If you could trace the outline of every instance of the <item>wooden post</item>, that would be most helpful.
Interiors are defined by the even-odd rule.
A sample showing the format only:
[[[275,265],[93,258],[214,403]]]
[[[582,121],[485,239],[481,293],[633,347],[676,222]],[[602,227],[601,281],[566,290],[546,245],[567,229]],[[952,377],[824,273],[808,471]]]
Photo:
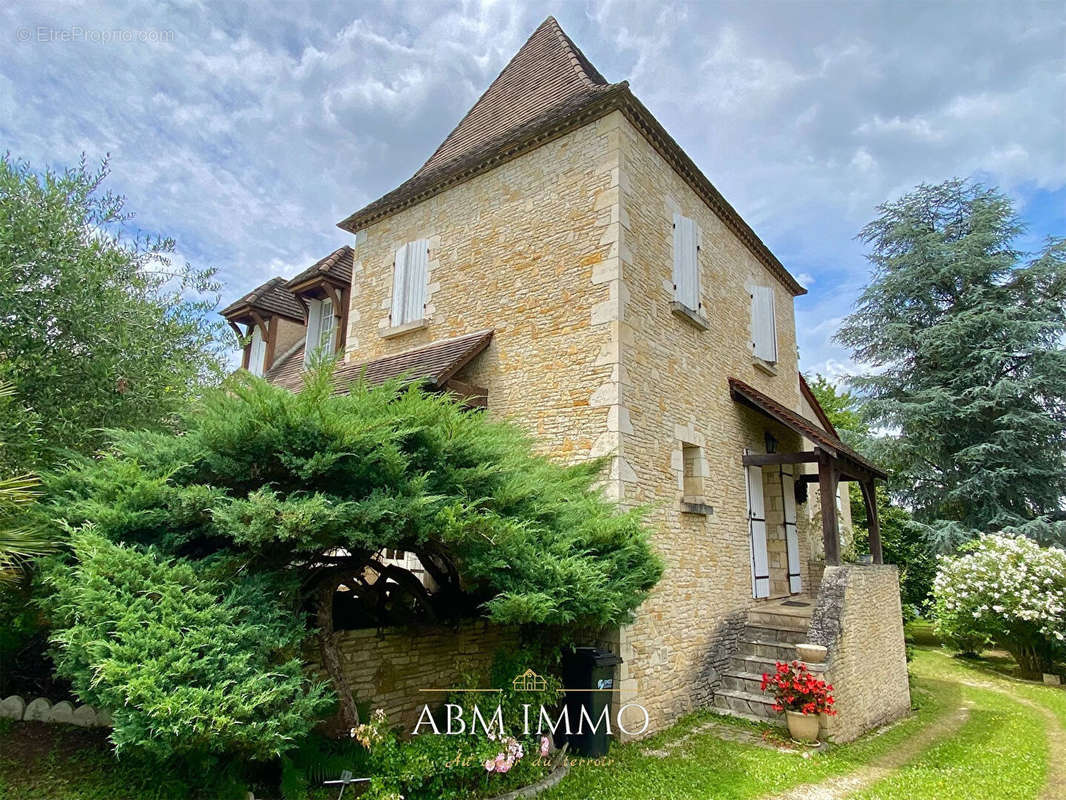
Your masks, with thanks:
[[[882,565],[883,559],[877,507],[875,486],[872,480],[859,482],[867,514],[869,533],[869,545],[873,563]]]
[[[820,500],[825,558],[827,565],[839,565],[840,561],[839,534],[838,529],[835,498],[837,483],[836,471],[830,456],[823,451],[819,451],[819,482]]]

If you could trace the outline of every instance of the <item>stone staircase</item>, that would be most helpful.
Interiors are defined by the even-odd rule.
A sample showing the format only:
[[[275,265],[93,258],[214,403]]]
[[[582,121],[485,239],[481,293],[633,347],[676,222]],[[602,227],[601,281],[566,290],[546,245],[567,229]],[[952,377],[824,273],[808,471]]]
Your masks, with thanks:
[[[714,705],[721,713],[758,722],[782,722],[782,716],[773,710],[771,697],[760,690],[763,673],[773,672],[778,661],[790,662],[797,659],[795,644],[807,641],[808,624],[815,604],[809,598],[795,597],[782,600],[759,604],[750,610],[745,627],[741,634],[737,653],[732,657],[730,667],[722,673],[720,686],[715,694]],[[810,670],[815,673],[824,669],[824,664],[807,664]],[[806,605],[784,605],[785,602],[800,602]]]

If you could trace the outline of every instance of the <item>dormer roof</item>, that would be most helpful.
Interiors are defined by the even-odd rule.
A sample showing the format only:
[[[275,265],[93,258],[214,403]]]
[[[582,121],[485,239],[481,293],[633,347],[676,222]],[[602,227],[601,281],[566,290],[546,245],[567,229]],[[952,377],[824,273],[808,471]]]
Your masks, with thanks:
[[[339,227],[353,233],[396,212],[416,204],[619,109],[677,173],[795,296],[807,293],[633,93],[626,82],[609,83],[562,30],[555,19],[548,16],[436,151],[407,182],[339,222]]]
[[[222,310],[221,315],[231,322],[236,322],[250,316],[250,312],[254,311],[263,316],[279,315],[301,323],[304,322],[306,310],[303,304],[286,286],[287,282],[285,278],[278,276],[261,285]]]
[[[286,287],[289,291],[298,291],[302,287],[314,282],[325,280],[343,286],[350,286],[353,266],[353,249],[349,246],[345,245],[317,262],[288,281]]]

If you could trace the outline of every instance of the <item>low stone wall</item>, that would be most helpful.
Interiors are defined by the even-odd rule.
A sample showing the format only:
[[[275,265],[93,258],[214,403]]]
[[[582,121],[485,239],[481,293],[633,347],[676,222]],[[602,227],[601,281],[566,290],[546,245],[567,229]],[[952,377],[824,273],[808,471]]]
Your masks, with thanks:
[[[0,718],[48,723],[69,724],[82,727],[111,727],[111,718],[105,710],[97,710],[88,705],[80,705],[76,707],[68,701],[61,701],[54,704],[48,699],[40,697],[27,703],[21,696],[13,695],[0,700]]]
[[[446,693],[420,693],[420,689],[445,689],[464,685],[464,675],[486,675],[499,648],[518,646],[518,637],[515,629],[478,621],[462,623],[458,628],[440,627],[365,629],[344,631],[337,634],[343,667],[358,704],[385,710],[391,724],[402,726],[404,731],[412,731],[424,704],[435,708],[444,702]],[[317,648],[308,653],[311,670],[322,674]]]
[[[808,633],[808,641],[828,647],[827,675],[835,690],[837,715],[826,720],[826,734],[836,742],[849,741],[876,727],[898,719],[911,709],[897,567],[890,565],[864,565],[826,566]]]

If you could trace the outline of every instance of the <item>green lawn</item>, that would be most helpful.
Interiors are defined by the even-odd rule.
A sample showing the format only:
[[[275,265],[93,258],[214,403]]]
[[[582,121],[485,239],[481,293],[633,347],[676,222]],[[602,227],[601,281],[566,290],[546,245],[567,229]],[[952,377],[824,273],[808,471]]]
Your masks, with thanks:
[[[911,667],[916,713],[886,730],[808,757],[724,740],[696,729],[710,720],[723,721],[706,712],[697,713],[652,739],[614,747],[606,763],[578,762],[561,785],[540,797],[544,800],[693,800],[757,798],[784,792],[801,784],[831,781],[887,756],[926,729],[934,731],[962,706],[969,706],[969,717],[955,733],[939,739],[904,765],[869,782],[851,798],[997,798],[1001,800],[1026,800],[1039,797],[1048,774],[1049,746],[1045,716],[1025,701],[1047,708],[1066,727],[1066,692],[1010,678],[1010,667],[997,653],[975,661],[960,660],[929,644],[917,645]],[[100,732],[17,723],[0,726],[0,798],[15,800],[165,800],[191,797],[183,786],[159,786],[151,773],[116,764],[106,752]],[[725,723],[750,732],[759,727],[731,719]],[[920,628],[913,639],[928,641]]]

